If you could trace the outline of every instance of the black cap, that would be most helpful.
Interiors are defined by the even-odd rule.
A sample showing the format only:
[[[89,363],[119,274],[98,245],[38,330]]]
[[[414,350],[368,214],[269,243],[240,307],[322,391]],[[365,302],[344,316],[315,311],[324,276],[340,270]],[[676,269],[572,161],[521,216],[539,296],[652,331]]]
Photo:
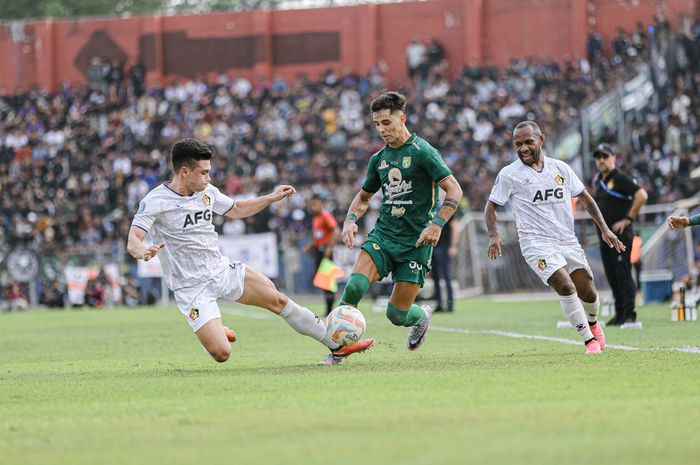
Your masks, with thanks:
[[[609,144],[602,143],[597,146],[593,152],[594,159],[598,154],[604,154],[610,156],[616,156],[615,152]]]

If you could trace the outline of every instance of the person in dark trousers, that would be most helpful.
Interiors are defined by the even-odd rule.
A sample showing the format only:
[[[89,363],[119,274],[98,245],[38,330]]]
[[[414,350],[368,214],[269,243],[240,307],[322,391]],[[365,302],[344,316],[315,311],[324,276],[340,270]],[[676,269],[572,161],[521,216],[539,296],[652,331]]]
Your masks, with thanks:
[[[600,240],[600,247],[605,273],[611,288],[615,302],[615,316],[606,324],[611,325],[620,325],[630,322],[635,322],[637,317],[635,309],[636,285],[632,275],[631,256],[633,237],[634,239],[633,221],[648,198],[646,191],[638,185],[634,179],[616,168],[617,155],[609,144],[600,144],[595,149],[594,156],[598,173],[594,178],[595,200],[609,228],[615,233],[626,248],[621,254]]]
[[[458,242],[458,221],[453,216],[447,223],[443,230],[437,245],[433,248],[432,263],[432,277],[434,282],[436,306],[434,312],[452,312],[454,303],[452,280],[451,261],[456,255]],[[441,280],[445,280],[447,297],[446,306],[444,304],[440,282]]]
[[[324,200],[316,193],[309,202],[309,209],[312,215],[312,243],[307,247],[307,251],[313,254],[317,271],[321,262],[324,258],[333,259],[333,248],[336,243],[338,236],[338,225],[333,215],[328,211],[324,209]],[[330,314],[334,306],[335,294],[330,291],[324,291],[326,306],[326,315]]]

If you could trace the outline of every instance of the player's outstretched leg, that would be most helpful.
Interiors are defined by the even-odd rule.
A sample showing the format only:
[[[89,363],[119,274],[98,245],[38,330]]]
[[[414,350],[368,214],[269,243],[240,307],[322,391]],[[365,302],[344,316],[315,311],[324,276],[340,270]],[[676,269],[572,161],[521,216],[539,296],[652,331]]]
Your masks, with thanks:
[[[330,349],[331,354],[345,348],[341,357],[346,357],[351,354],[365,350],[374,343],[373,339],[359,341],[351,346],[343,348],[328,336],[324,322],[316,315],[308,309],[299,305],[285,295],[277,291],[274,283],[253,268],[246,266],[244,291],[238,302],[243,304],[252,305],[267,309],[283,318],[288,325],[299,333],[310,337],[320,342]]]

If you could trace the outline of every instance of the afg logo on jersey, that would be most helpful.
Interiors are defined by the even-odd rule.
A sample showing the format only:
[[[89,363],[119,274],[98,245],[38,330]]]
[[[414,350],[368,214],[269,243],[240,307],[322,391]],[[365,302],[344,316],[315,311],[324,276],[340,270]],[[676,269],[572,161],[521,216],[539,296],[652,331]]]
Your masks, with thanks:
[[[563,185],[564,185],[565,181],[563,177],[559,174],[557,174],[554,179],[555,179],[555,183],[560,186]]]
[[[546,260],[540,257],[537,260],[537,267],[542,271],[544,271],[547,266]]]
[[[538,190],[535,195],[532,201],[533,203],[539,201],[548,201],[552,197],[555,199],[562,199],[564,194],[563,188],[560,187],[555,189]]]
[[[197,319],[199,315],[199,310],[196,308],[192,308],[189,314],[189,318],[193,321]]]
[[[400,207],[392,206],[391,211],[391,215],[394,217],[400,217],[404,215],[406,210],[405,207]]]
[[[205,193],[202,197],[203,204],[206,206],[210,206],[211,204],[211,197],[206,194]]]
[[[190,225],[194,225],[198,224],[202,220],[207,222],[211,222],[212,214],[210,210],[205,210],[203,211],[199,211],[194,214],[195,215],[189,214],[186,215],[184,224],[183,229]]]

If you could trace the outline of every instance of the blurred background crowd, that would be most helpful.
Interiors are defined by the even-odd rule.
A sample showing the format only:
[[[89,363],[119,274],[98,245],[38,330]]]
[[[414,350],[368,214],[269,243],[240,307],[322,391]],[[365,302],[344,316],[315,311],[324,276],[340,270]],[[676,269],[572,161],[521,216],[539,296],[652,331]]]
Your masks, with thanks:
[[[648,112],[632,120],[629,140],[621,141],[613,128],[606,128],[594,143],[607,142],[619,146],[626,171],[634,175],[649,194],[649,204],[670,202],[694,195],[699,185],[687,176],[700,165],[700,20],[691,21],[685,30],[675,30],[660,16],[649,24],[639,24],[634,32],[621,30],[611,43],[605,43],[593,32],[587,37],[587,57],[570,57],[561,64],[545,57],[522,57],[503,69],[475,62],[448,80],[449,59],[438,40],[415,36],[406,50],[407,79],[399,85],[387,81],[385,63],[379,62],[364,74],[327,72],[320,76],[299,75],[293,82],[280,77],[252,82],[228,73],[215,79],[178,80],[157,88],[146,87],[144,65],[98,57],[92,58],[86,85],[64,82],[55,94],[39,88],[17,91],[0,90],[0,247],[4,253],[21,245],[39,252],[41,268],[40,301],[61,307],[66,289],[60,271],[68,263],[85,265],[92,261],[134,264],[125,257],[124,242],[138,202],[148,191],[172,176],[167,153],[173,141],[191,136],[216,146],[211,182],[235,199],[268,193],[278,183],[294,184],[299,194],[247,220],[215,222],[220,234],[237,234],[277,231],[281,243],[301,250],[311,238],[307,202],[314,193],[328,200],[327,206],[340,223],[353,196],[360,187],[369,156],[383,146],[369,118],[369,102],[381,92],[396,89],[408,96],[408,127],[437,147],[465,190],[464,211],[482,210],[498,169],[514,159],[510,142],[513,125],[524,118],[537,121],[551,141],[562,131],[579,123],[581,110],[607,92],[632,78],[656,59],[650,45],[654,40],[663,45],[668,83],[658,95],[658,111]],[[19,286],[4,270],[0,280],[4,305],[19,308],[27,301],[27,286]],[[152,301],[155,297],[128,272],[121,300],[130,305]],[[103,305],[106,279],[103,272],[91,279],[92,306]],[[377,203],[365,220],[370,225]]]

